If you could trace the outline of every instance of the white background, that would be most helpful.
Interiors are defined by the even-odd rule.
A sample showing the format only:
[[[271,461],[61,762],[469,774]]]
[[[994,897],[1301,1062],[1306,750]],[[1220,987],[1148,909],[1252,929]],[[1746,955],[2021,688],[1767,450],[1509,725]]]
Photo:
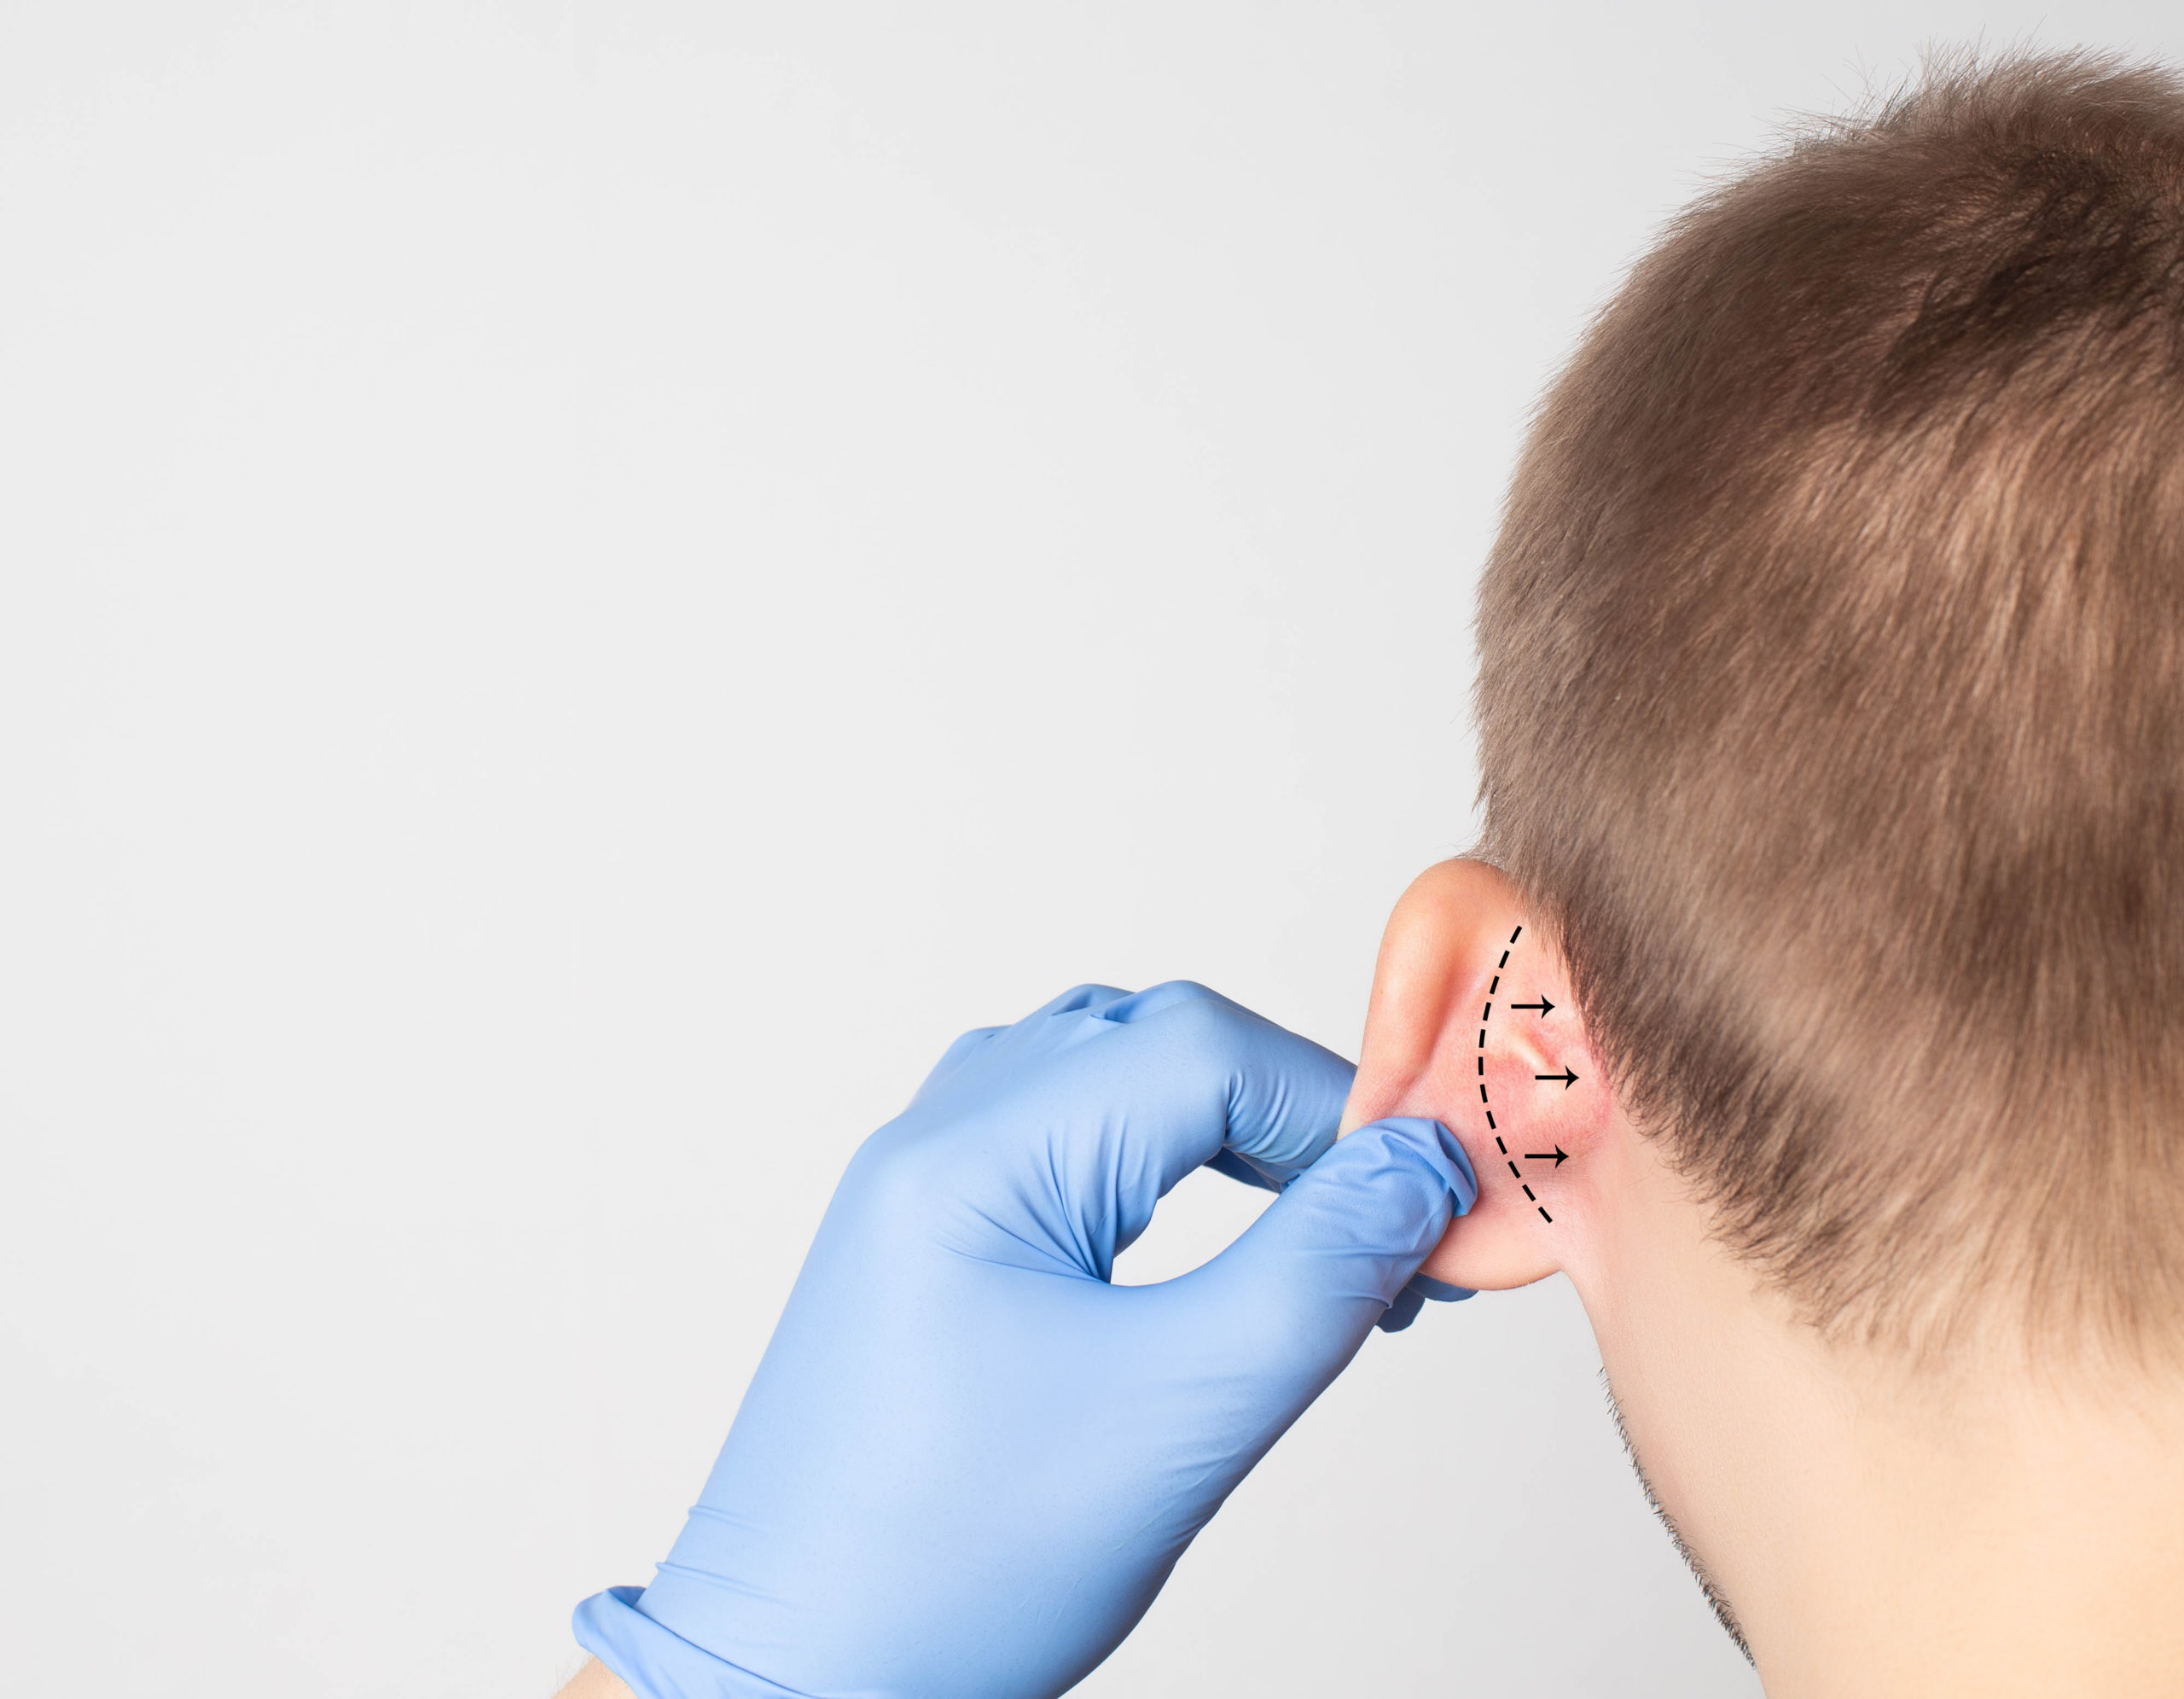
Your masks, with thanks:
[[[1380,920],[1411,873],[1469,841],[1471,590],[1528,404],[1658,220],[1792,109],[1836,108],[1931,41],[2075,40],[2184,53],[2174,6],[2007,5],[1103,6],[13,4],[0,22],[0,1612],[12,1688],[27,1693],[542,1699],[578,1661],[565,1622],[579,1595],[648,1577],[700,1484],[841,1164],[959,1028],[1013,1018],[1070,982],[1193,977],[1354,1051]],[[1647,1512],[1606,1417],[1584,1318],[1559,1280],[1378,1337],[1202,1537],[1140,1632],[1082,1691],[1103,1695],[1750,1695],[1757,1690]],[[1208,1175],[1187,1181],[1124,1272],[1149,1279],[1199,1260],[1249,1219],[1255,1196]]]

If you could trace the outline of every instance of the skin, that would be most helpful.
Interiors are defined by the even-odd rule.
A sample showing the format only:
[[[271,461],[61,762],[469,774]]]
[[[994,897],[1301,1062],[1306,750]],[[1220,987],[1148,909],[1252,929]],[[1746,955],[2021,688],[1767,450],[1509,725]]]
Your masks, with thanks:
[[[1773,1699],[1962,1693],[2048,1696],[2184,1691],[2184,1379],[2142,1369],[2096,1371],[2030,1359],[2019,1341],[1980,1347],[1936,1372],[1824,1341],[1711,1237],[1708,1210],[1614,1100],[1554,948],[1506,879],[1483,863],[1455,860],[1427,870],[1399,903],[1383,943],[1362,1063],[1345,1127],[1397,1113],[1438,1116],[1462,1139],[1483,1184],[1479,1203],[1437,1248],[1426,1271],[1459,1285],[1501,1289],[1563,1271],[1584,1301],[1637,1463],[1697,1568],[1739,1625]],[[1486,1032],[1485,1080],[1502,1131],[1525,1172],[1519,1183],[1486,1127],[1478,1091],[1480,1020],[1500,954],[1521,924]],[[1546,1016],[1505,1007],[1544,996],[1558,1006]],[[1561,1148],[1560,1165],[1522,1161],[1520,1154]],[[1580,1077],[1574,1087],[1536,1080],[1568,1068]],[[1545,1222],[1520,1185],[1530,1183],[1554,1219]]]
[[[2184,1379],[2151,1372],[2067,1370],[2002,1347],[1952,1364],[1945,1377],[1823,1341],[1711,1239],[1707,1208],[1622,1111],[1593,1051],[1555,950],[1507,881],[1486,864],[1459,859],[1427,870],[1399,902],[1385,936],[1346,1130],[1389,1114],[1432,1115],[1462,1139],[1482,1185],[1478,1202],[1428,1259],[1426,1272],[1456,1284],[1499,1290],[1564,1272],[1584,1302],[1636,1461],[1695,1569],[1745,1639],[1771,1699],[2184,1693]],[[560,1699],[630,1699],[629,1689],[594,1660],[563,1690]],[[1478,1096],[1482,1077],[1510,1154],[1497,1149]],[[1546,1015],[1507,1007],[1543,997],[1557,1006]],[[1560,1148],[1563,1163],[1524,1160]],[[1577,1085],[1540,1082],[1569,1068]]]
[[[627,1685],[595,1659],[588,1659],[577,1675],[559,1691],[556,1699],[635,1699]]]

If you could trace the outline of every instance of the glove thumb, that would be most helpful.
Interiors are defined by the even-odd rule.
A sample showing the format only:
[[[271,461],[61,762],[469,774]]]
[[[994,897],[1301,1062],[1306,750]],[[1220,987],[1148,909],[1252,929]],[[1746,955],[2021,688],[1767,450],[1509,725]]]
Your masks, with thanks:
[[[1307,1404],[1348,1362],[1376,1322],[1394,1330],[1408,1324],[1423,1296],[1468,1296],[1463,1289],[1430,1281],[1411,1288],[1420,1265],[1440,1241],[1453,1218],[1470,1210],[1478,1195],[1475,1176],[1460,1143],[1441,1122],[1398,1116],[1369,1124],[1345,1137],[1294,1181],[1227,1251],[1176,1283],[1195,1287],[1191,1297],[1233,1345],[1240,1339],[1280,1359],[1262,1365],[1277,1376],[1293,1375]]]

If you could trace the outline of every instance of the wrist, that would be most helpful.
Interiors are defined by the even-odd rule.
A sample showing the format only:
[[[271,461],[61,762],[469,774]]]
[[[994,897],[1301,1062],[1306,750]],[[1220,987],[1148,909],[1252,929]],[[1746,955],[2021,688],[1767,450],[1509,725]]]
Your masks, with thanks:
[[[621,1679],[595,1657],[587,1659],[584,1666],[556,1695],[555,1699],[635,1699],[631,1690]]]

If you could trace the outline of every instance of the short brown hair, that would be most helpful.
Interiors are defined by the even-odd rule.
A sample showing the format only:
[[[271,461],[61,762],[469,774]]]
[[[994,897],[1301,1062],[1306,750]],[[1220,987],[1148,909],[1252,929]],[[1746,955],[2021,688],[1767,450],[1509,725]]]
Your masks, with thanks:
[[[1874,111],[1808,131],[1677,217],[1593,327],[1536,418],[1480,594],[1477,697],[1488,857],[1509,873],[1559,934],[1593,1038],[1633,1115],[1704,1188],[1725,1239],[1831,1332],[1932,1349],[2008,1306],[2029,1338],[2173,1339],[2184,1300],[2184,85],[2171,72],[2079,55],[1944,64]]]

